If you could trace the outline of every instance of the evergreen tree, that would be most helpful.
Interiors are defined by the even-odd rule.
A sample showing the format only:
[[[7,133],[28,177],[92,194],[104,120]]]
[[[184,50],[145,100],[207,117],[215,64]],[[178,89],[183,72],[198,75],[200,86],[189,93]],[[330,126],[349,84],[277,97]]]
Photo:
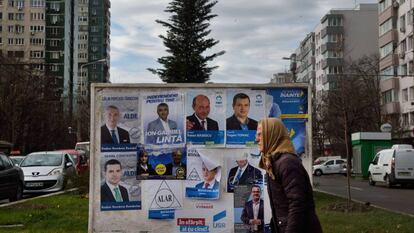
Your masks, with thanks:
[[[211,38],[206,38],[212,30],[208,30],[209,25],[209,21],[218,15],[211,13],[212,8],[218,1],[204,0],[172,0],[164,11],[172,14],[169,19],[170,22],[156,20],[156,22],[167,28],[167,36],[160,35],[159,37],[163,40],[164,45],[167,47],[167,51],[170,55],[159,58],[157,61],[165,67],[162,69],[155,69],[149,68],[148,70],[157,75],[165,82],[172,83],[203,83],[209,80],[212,71],[219,66],[208,67],[207,62],[212,60],[218,56],[224,54],[223,51],[207,56],[202,55],[206,50],[211,48],[219,42]]]

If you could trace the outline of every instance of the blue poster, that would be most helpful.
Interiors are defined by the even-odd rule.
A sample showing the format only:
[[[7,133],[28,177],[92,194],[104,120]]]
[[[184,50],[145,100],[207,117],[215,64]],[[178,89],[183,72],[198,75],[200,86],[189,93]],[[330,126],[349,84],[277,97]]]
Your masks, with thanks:
[[[245,89],[227,89],[226,118],[226,146],[250,147],[255,145],[255,137],[258,121],[265,116],[265,97],[266,99],[265,91]]]
[[[273,88],[268,90],[267,91],[267,96],[266,113],[268,117],[289,118],[307,118],[308,107],[307,96],[307,89],[303,88]]]
[[[179,179],[183,180],[186,176],[187,166],[187,159],[186,152],[185,148],[142,148],[137,154],[137,179],[141,180],[144,179]]]
[[[282,121],[288,130],[289,134],[290,137],[295,149],[297,155],[301,155],[301,154],[305,153],[306,133],[306,124],[307,120],[305,119],[283,119]]]
[[[184,119],[183,115],[184,109],[183,94],[179,92],[152,92],[149,94],[144,94],[142,100],[142,109],[146,109],[142,113],[145,141],[145,145],[149,144],[163,147],[174,146],[181,146],[185,144],[184,131]]]
[[[225,119],[225,94],[224,90],[207,90],[200,89],[196,90],[187,91],[186,105],[186,122],[187,142],[196,145],[224,145]]]

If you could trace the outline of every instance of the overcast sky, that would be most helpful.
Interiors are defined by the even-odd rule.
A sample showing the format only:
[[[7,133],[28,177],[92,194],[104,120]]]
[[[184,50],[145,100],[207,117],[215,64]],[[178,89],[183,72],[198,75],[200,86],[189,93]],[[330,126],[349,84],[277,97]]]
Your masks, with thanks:
[[[352,8],[359,3],[377,3],[379,0],[367,0],[361,1],[344,0],[219,0],[212,12],[219,15],[210,22],[210,28],[212,32],[209,36],[221,42],[205,53],[208,55],[225,49],[225,54],[216,58],[213,62],[208,63],[211,67],[218,64],[219,68],[213,71],[210,81],[217,83],[265,83],[270,81],[272,74],[289,70],[289,61],[281,59],[292,53],[309,32],[313,30],[323,16],[332,8]],[[161,83],[160,79],[148,71],[147,68],[162,68],[157,62],[157,58],[167,55],[164,45],[158,35],[165,34],[165,28],[155,22],[156,19],[167,20],[169,16],[164,11],[170,0],[116,0],[111,2],[111,65],[110,69],[111,83]]]

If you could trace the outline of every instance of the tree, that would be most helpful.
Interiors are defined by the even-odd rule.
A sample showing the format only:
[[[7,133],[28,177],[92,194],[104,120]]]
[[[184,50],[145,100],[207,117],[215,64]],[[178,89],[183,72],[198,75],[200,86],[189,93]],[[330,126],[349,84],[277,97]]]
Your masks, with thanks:
[[[173,0],[166,9],[165,12],[172,13],[168,22],[157,20],[155,21],[167,28],[167,36],[159,35],[167,49],[167,52],[172,55],[160,57],[157,61],[165,67],[162,69],[157,69],[149,68],[148,70],[157,75],[165,82],[172,83],[203,83],[209,80],[210,75],[214,69],[218,68],[218,66],[208,67],[207,62],[225,53],[223,51],[206,56],[202,55],[206,50],[211,48],[220,41],[210,38],[206,39],[212,30],[208,30],[210,20],[218,15],[211,13],[212,9],[217,3],[217,1],[205,0]]]

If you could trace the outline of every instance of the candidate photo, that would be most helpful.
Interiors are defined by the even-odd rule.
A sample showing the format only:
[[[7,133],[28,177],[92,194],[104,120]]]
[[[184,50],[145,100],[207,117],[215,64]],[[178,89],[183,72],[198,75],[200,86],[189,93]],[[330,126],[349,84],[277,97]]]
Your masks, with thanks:
[[[105,124],[101,126],[101,144],[119,144],[130,143],[130,136],[127,130],[124,129],[118,126],[120,118],[120,113],[119,108],[113,105],[110,105],[105,108],[104,115]]]
[[[137,176],[145,176],[156,175],[156,173],[154,169],[149,163],[149,156],[147,151],[143,150],[142,149],[139,153],[137,165]]]
[[[166,164],[166,174],[171,175],[172,175],[177,178],[182,178],[183,180],[186,176],[186,165],[182,160],[183,155],[182,154],[181,150],[177,149],[172,152],[172,163],[170,163]]]
[[[219,130],[218,122],[208,117],[210,113],[210,101],[208,97],[200,94],[194,97],[192,103],[192,107],[194,111],[193,115],[187,116],[186,126],[187,130],[209,130],[215,131]]]
[[[220,182],[217,180],[216,176],[218,172],[219,167],[217,166],[209,170],[203,161],[202,166],[202,174],[204,181],[203,181],[195,186],[195,188],[202,189],[207,189],[218,190],[220,186]]]
[[[256,168],[249,164],[247,159],[244,159],[240,160],[236,160],[237,166],[234,167],[230,169],[228,176],[227,185],[227,192],[233,192],[234,190],[234,186],[237,185],[245,185],[258,183],[262,183],[263,181],[263,175],[261,171],[257,168]]]
[[[229,130],[256,130],[258,122],[255,120],[248,117],[249,112],[250,108],[250,100],[249,96],[244,93],[237,93],[233,98],[232,105],[233,111],[233,115],[230,117],[226,119],[226,129]]]
[[[249,232],[252,233],[260,233],[264,232],[264,202],[261,198],[261,187],[257,185],[253,185],[251,188],[251,200],[245,202],[241,217],[242,222],[249,227]]]
[[[178,129],[177,128],[177,124],[175,121],[168,119],[169,112],[169,108],[168,104],[164,103],[160,103],[157,107],[157,111],[158,117],[156,120],[150,122],[147,127],[147,131],[164,131],[168,133],[169,131]]]
[[[101,202],[129,202],[129,196],[127,188],[121,185],[120,183],[123,172],[121,162],[115,159],[111,159],[104,163],[105,182],[101,186]]]

